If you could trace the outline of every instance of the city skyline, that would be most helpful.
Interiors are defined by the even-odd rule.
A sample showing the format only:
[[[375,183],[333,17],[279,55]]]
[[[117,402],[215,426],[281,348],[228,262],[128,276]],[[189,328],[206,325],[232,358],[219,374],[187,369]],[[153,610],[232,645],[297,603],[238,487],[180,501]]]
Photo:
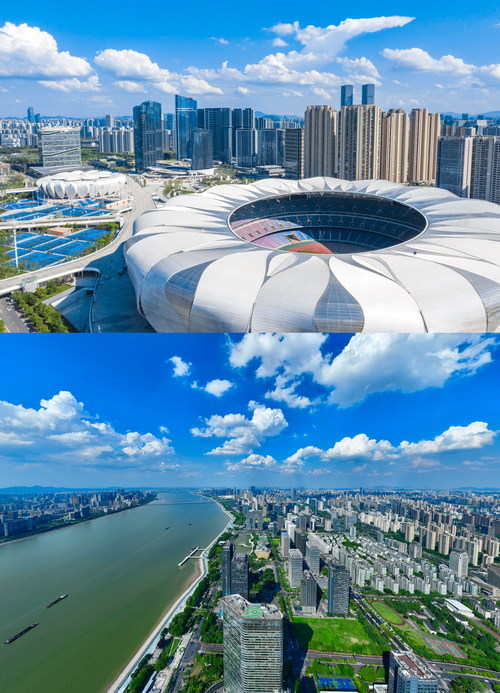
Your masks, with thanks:
[[[190,7],[188,23],[181,5],[169,10],[169,25],[151,21],[147,13],[142,14],[126,3],[119,15],[106,5],[100,9],[99,21],[78,11],[63,17],[57,8],[29,3],[18,9],[11,7],[0,29],[0,86],[5,116],[24,117],[28,105],[43,113],[90,116],[112,112],[129,114],[139,98],[160,100],[165,111],[173,111],[174,93],[201,99],[207,107],[223,105],[299,115],[312,103],[328,103],[338,108],[341,84],[354,84],[354,103],[361,103],[361,84],[376,84],[376,103],[383,108],[425,107],[437,111],[493,111],[500,81],[500,68],[494,50],[500,31],[500,18],[493,2],[481,6],[481,15],[464,3],[448,8],[445,15],[435,3],[409,7],[388,3],[379,17],[367,3],[358,6],[355,17],[350,18],[348,12],[318,7],[307,12],[295,2],[285,8],[266,8],[266,17],[246,13],[244,23],[235,22],[234,7],[221,5],[216,15],[203,6]],[[130,23],[130,11],[134,11],[134,21]]]
[[[500,374],[497,358],[498,339],[494,336],[432,335],[300,335],[192,336],[101,336],[99,353],[88,353],[89,337],[73,339],[71,353],[56,335],[48,345],[39,339],[34,360],[32,347],[13,337],[4,348],[4,363],[11,366],[4,375],[0,412],[5,423],[0,435],[0,471],[4,486],[25,485],[28,474],[31,485],[70,487],[138,486],[142,487],[267,486],[325,488],[388,487],[421,488],[500,487],[498,417],[495,404]]]

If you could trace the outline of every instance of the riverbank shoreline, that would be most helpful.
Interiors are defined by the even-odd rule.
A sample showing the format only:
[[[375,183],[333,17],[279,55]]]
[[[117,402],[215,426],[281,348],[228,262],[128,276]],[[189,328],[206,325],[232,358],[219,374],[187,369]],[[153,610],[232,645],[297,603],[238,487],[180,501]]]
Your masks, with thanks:
[[[129,683],[131,675],[142,658],[147,654],[153,653],[160,638],[162,630],[169,625],[173,617],[183,609],[187,600],[195,590],[199,583],[208,572],[208,554],[213,545],[218,541],[220,537],[227,529],[234,520],[233,516],[216,500],[207,496],[203,496],[216,503],[228,518],[228,521],[225,526],[207,547],[196,563],[196,567],[192,582],[168,610],[162,616],[157,624],[152,630],[139,649],[110,686],[104,690],[107,693],[123,693]]]
[[[127,508],[123,508],[109,513],[105,513],[96,517],[84,518],[75,522],[58,527],[54,527],[45,529],[26,536],[15,539],[0,542],[0,547],[10,545],[14,543],[23,541],[50,533],[88,523],[89,522],[114,516],[115,515],[142,507],[143,507],[153,502],[158,498],[154,498],[149,501]]]

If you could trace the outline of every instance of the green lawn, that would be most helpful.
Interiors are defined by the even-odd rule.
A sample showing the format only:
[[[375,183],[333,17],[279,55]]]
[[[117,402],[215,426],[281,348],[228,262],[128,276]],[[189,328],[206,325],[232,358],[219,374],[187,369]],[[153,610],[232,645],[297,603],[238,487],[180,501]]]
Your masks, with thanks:
[[[382,601],[376,600],[371,601],[371,605],[379,615],[389,622],[395,625],[401,625],[404,623],[404,619],[393,609],[388,605]]]
[[[381,655],[382,649],[377,643],[372,641],[362,625],[358,621],[350,619],[332,618],[323,619],[305,618],[293,618],[293,626],[300,648],[316,650],[322,652],[339,652],[351,654]]]

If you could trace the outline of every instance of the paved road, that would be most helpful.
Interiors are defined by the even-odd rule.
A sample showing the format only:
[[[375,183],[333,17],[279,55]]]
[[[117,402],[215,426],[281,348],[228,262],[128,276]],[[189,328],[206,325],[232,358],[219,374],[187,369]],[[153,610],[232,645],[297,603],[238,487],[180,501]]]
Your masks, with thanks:
[[[10,302],[10,299],[4,297],[0,299],[0,317],[5,323],[6,332],[13,333],[27,333],[30,331],[23,320],[20,317],[14,307]]]

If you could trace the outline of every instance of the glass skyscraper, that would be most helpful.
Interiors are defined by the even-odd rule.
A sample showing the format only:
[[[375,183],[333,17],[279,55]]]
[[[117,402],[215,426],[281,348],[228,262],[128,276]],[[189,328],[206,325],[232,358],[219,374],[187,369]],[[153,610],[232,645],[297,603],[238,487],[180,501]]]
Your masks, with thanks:
[[[328,592],[327,609],[330,614],[348,616],[349,612],[350,582],[350,578],[349,571],[342,565],[331,563],[328,567]]]
[[[353,85],[342,85],[341,88],[341,107],[346,106],[353,105]]]
[[[162,140],[162,114],[160,102],[146,101],[133,108],[134,130],[134,145],[136,168],[137,172],[142,172],[149,166],[154,166],[163,155]]]
[[[176,95],[175,100],[176,134],[176,153],[177,159],[191,158],[192,154],[192,140],[193,130],[198,127],[198,122],[197,101],[192,98]]]
[[[275,693],[282,690],[283,666],[283,616],[277,607],[273,605],[252,604],[237,594],[222,599],[223,617],[224,693]]]
[[[375,101],[375,84],[363,84],[362,87],[362,105],[373,105]]]

